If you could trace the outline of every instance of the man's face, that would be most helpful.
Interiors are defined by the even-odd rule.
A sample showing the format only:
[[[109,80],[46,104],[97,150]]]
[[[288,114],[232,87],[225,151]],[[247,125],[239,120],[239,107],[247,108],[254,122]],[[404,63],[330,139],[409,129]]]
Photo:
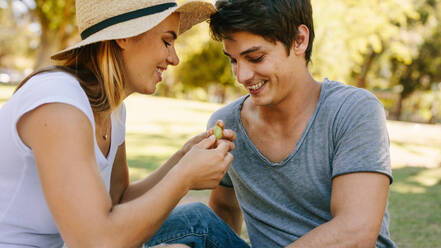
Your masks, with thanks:
[[[274,42],[266,40],[261,36],[246,32],[237,32],[229,35],[229,39],[224,39],[224,52],[230,59],[233,71],[238,81],[249,91],[251,100],[257,105],[262,106],[266,106],[278,104],[294,90],[294,78],[292,77],[298,67],[302,65],[306,66],[305,59],[295,55],[292,48],[288,56],[286,48],[280,41]]]

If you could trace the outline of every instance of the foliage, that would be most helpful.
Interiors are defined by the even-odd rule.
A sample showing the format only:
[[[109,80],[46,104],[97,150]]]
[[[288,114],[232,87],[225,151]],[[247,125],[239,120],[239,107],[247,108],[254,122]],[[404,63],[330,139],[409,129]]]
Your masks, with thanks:
[[[57,51],[63,49],[68,46],[70,40],[76,35],[77,31],[75,25],[75,0],[35,0],[36,6],[34,9],[30,9],[30,12],[34,14],[38,18],[41,28],[40,45],[37,54],[36,62],[33,68],[39,68],[50,64],[50,56]]]
[[[0,24],[1,22],[0,31],[0,68],[6,67],[7,68],[23,69],[28,67],[29,61],[25,58],[32,57],[35,49],[37,47],[38,39],[37,35],[29,28],[32,23],[32,18],[25,14],[13,10],[14,1],[10,0],[0,0]]]
[[[400,32],[406,28],[406,20],[410,18],[417,19],[418,15],[412,4],[412,0],[397,1],[393,0],[385,0],[381,1],[375,0],[343,0],[337,1],[313,0],[314,17],[317,37],[313,54],[313,62],[312,69],[313,75],[319,78],[328,77],[346,82],[352,82],[361,81],[370,68],[369,59],[376,54],[385,53],[388,49],[388,56],[392,56],[402,61],[409,62],[411,52],[407,46],[405,37],[400,37]]]
[[[315,79],[321,80],[325,77],[372,90],[379,90],[400,96],[382,100],[390,105],[392,116],[404,118],[403,112],[409,113],[407,98],[419,91],[433,92],[434,86],[440,81],[441,53],[441,1],[433,0],[340,0],[333,1],[321,0],[311,0],[314,12],[315,32],[316,36],[310,68]],[[17,67],[18,63],[11,63],[11,58],[30,58],[35,60],[35,69],[48,64],[50,54],[65,47],[76,41],[75,14],[74,0],[0,0],[0,67],[8,66]],[[208,25],[204,23],[194,27],[177,40],[176,47],[181,60],[180,66],[167,70],[163,83],[159,85],[158,94],[176,97],[189,97],[202,100],[217,99],[224,102],[225,96],[238,95],[242,93],[238,87],[232,87],[235,81],[231,73],[229,63],[221,51],[221,45],[210,41]],[[27,10],[17,15],[10,7],[19,3],[27,6]],[[35,32],[35,23],[39,24],[39,33]],[[422,108],[419,112],[428,111]],[[180,4],[186,0],[179,0]],[[33,24],[33,31],[29,31]]]
[[[201,50],[189,57],[185,63],[179,68],[177,76],[184,86],[184,87],[189,89],[197,87],[206,88],[211,84],[217,85],[220,89],[217,94],[220,98],[219,102],[225,102],[225,89],[229,86],[234,86],[235,80],[231,70],[229,61],[222,51],[222,43],[211,40],[204,44]]]

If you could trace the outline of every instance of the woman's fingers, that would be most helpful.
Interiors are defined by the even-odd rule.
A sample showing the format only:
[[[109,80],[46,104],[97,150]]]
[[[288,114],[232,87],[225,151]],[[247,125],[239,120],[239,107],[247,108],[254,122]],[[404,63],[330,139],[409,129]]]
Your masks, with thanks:
[[[207,149],[208,149],[213,146],[214,142],[215,144],[216,139],[214,135],[213,135],[209,136],[210,137],[204,139],[197,144],[200,148]]]
[[[219,143],[218,144],[217,148],[214,149],[219,152],[225,157],[229,151],[233,150],[234,149],[234,145],[233,143],[228,141],[221,140],[217,142]]]

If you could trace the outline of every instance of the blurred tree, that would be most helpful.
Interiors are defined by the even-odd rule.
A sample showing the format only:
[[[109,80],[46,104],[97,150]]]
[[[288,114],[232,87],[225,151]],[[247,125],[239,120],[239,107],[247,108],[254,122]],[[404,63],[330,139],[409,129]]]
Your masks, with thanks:
[[[425,18],[423,21],[424,27],[415,27],[425,34],[424,42],[418,47],[418,52],[409,65],[404,64],[401,62],[394,59],[391,61],[393,73],[391,83],[401,85],[402,88],[398,104],[399,108],[398,112],[394,114],[398,117],[401,117],[402,107],[402,102],[412,94],[415,90],[428,90],[432,89],[434,84],[441,82],[441,3],[434,1],[426,1],[426,4],[419,10]]]
[[[50,64],[50,55],[68,46],[70,40],[76,35],[77,31],[75,25],[75,0],[35,0],[35,6],[30,6],[28,2],[29,1],[19,0],[28,6],[29,12],[33,14],[37,19],[41,27],[40,42],[37,51],[34,68],[36,69]]]
[[[316,26],[316,38],[311,69],[314,76],[319,78],[325,76],[338,80],[351,83],[363,88],[374,89],[392,90],[397,97],[393,97],[395,106],[391,115],[396,118],[401,116],[402,102],[416,90],[423,90],[430,89],[431,84],[439,81],[437,74],[440,69],[438,60],[441,42],[436,30],[440,28],[441,0],[403,0],[399,1],[391,0],[340,0],[336,1],[312,0],[314,10]]]
[[[413,5],[417,12],[420,18],[416,19],[411,18],[407,18],[404,27],[400,32],[400,37],[406,38],[406,48],[410,53],[408,59],[402,59],[392,54],[394,49],[397,50],[396,47],[390,46],[385,49],[386,52],[377,57],[370,75],[370,81],[384,81],[383,88],[396,89],[396,92],[400,95],[397,99],[396,107],[391,114],[391,118],[396,119],[401,119],[403,110],[403,102],[417,90],[430,90],[432,85],[441,81],[441,2],[434,0],[415,0]]]
[[[193,27],[185,33],[178,38],[175,43],[175,46],[181,62],[178,66],[174,66],[167,69],[163,82],[158,86],[157,94],[162,96],[169,97],[176,97],[182,92],[177,92],[182,90],[183,86],[181,83],[180,76],[178,72],[188,59],[196,53],[200,52],[204,44],[210,40],[209,32],[207,23],[202,23]]]
[[[197,87],[207,89],[210,84],[215,84],[216,91],[215,92],[215,97],[219,99],[219,102],[224,103],[227,96],[225,96],[227,87],[234,85],[235,79],[232,73],[229,61],[222,51],[222,43],[211,40],[204,44],[201,50],[190,56],[187,60],[177,71],[177,78],[184,84],[184,90],[192,89]]]
[[[0,31],[0,67],[8,68],[21,69],[28,67],[27,62],[24,58],[32,57],[33,52],[36,45],[36,39],[38,36],[35,32],[30,29],[33,21],[31,17],[25,13],[19,11],[19,6],[16,5],[17,2],[13,0],[0,0],[0,24],[1,22]]]
[[[336,80],[355,83],[358,87],[368,88],[366,78],[379,54],[385,53],[387,47],[391,47],[389,55],[403,61],[410,62],[410,51],[407,47],[405,37],[400,37],[401,30],[409,18],[418,18],[418,14],[415,10],[411,0],[403,0],[399,1],[393,0],[340,0],[336,1],[312,0],[317,38],[315,42],[311,70],[314,76],[320,78],[325,76]]]

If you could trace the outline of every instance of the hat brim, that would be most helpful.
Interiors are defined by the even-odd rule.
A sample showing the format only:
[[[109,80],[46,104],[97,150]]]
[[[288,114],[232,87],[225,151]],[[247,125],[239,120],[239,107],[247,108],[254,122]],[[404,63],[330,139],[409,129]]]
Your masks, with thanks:
[[[62,59],[67,53],[72,52],[81,47],[98,42],[102,41],[120,39],[132,37],[139,35],[153,28],[173,13],[176,12],[180,13],[180,20],[179,35],[190,29],[191,27],[208,19],[215,10],[214,6],[210,2],[196,1],[189,1],[180,6],[170,8],[162,12],[155,14],[141,17],[113,25],[91,35],[87,38],[70,47],[58,52],[51,56],[51,59],[56,60]]]

